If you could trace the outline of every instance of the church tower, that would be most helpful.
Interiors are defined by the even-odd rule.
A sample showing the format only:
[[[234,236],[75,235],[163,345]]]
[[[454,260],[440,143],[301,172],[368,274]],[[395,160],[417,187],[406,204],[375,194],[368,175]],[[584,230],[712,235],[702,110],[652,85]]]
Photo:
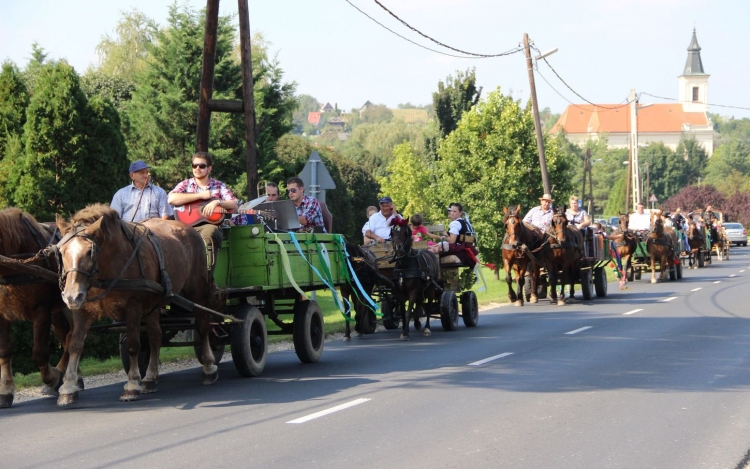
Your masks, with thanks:
[[[706,74],[704,70],[700,54],[701,48],[698,43],[694,27],[691,42],[688,48],[688,55],[683,74],[678,77],[679,96],[679,100],[682,105],[685,112],[708,112],[708,79],[710,75]]]

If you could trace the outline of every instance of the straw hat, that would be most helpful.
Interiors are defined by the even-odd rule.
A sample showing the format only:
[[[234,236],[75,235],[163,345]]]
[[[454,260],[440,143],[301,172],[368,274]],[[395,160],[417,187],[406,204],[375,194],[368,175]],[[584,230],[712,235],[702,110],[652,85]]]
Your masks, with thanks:
[[[547,200],[551,202],[555,201],[554,200],[550,194],[545,193],[542,197],[539,198],[540,202],[542,200]]]

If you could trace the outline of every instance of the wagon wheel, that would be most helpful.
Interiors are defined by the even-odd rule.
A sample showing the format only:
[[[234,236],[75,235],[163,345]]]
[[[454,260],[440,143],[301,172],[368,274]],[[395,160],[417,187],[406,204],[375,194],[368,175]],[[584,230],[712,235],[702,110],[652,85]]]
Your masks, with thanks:
[[[384,297],[381,303],[380,307],[383,317],[383,324],[386,330],[392,330],[398,328],[400,322],[398,318],[393,317],[393,310],[392,305],[390,301],[387,297]]]
[[[465,327],[476,327],[478,323],[478,302],[474,291],[467,291],[461,294],[461,314]]]
[[[673,261],[669,261],[668,272],[670,281],[674,281],[678,279],[677,278],[676,266]]]
[[[638,268],[634,270],[634,276],[635,280],[641,280],[642,276],[642,272],[641,267],[638,267]]]
[[[241,304],[230,309],[230,314],[244,322],[233,325],[230,335],[231,353],[235,367],[239,374],[245,377],[251,377],[260,376],[266,364],[268,340],[265,319],[257,307],[245,304]]]
[[[580,269],[581,284],[581,288],[582,296],[584,300],[591,300],[593,296],[594,284],[592,272],[592,268]]]
[[[444,291],[441,297],[440,304],[440,318],[442,326],[445,331],[453,331],[457,329],[458,323],[458,302],[454,291]]]
[[[705,266],[705,260],[704,251],[700,250],[699,249],[697,256],[697,263],[699,268],[701,268]]]
[[[219,340],[219,336],[223,336],[226,334],[224,330],[221,326],[216,326],[211,328],[209,338],[210,347],[214,357],[214,363],[216,364],[220,363],[225,351],[225,344],[218,344]],[[197,359],[201,365],[203,364],[202,359],[202,354],[201,345],[194,345],[194,352]],[[191,330],[194,342],[197,334]],[[218,334],[215,330],[215,328],[219,329]]]
[[[634,281],[635,277],[635,268],[631,265],[630,269],[628,269],[626,274],[627,276],[627,281],[632,282]]]
[[[368,306],[363,303],[361,303],[355,314],[356,319],[360,320],[360,328],[359,332],[366,334],[371,334],[375,332],[377,327],[377,320],[374,313]]]
[[[318,362],[322,355],[325,341],[324,320],[320,307],[315,301],[309,300],[305,300],[296,304],[294,309],[293,336],[293,341],[296,354],[302,363],[314,363]]]
[[[150,356],[150,346],[147,334],[145,333],[141,333],[141,346],[138,358],[138,365],[140,377],[144,379],[148,367]],[[124,371],[128,374],[130,367],[130,359],[127,344],[127,333],[121,333],[119,339],[119,351]]]
[[[682,262],[679,262],[675,267],[676,271],[677,279],[682,279],[683,277],[683,266]]]
[[[538,299],[547,299],[548,282],[548,278],[546,274],[544,275],[540,275],[536,286],[537,296]]]
[[[606,270],[602,267],[597,267],[594,271],[594,280],[595,292],[597,297],[607,297],[607,289],[608,285],[607,281]]]

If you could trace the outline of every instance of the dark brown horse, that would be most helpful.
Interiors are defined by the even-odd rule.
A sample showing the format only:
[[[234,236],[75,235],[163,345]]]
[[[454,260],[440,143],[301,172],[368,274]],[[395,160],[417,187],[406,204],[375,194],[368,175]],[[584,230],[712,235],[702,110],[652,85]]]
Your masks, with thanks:
[[[508,286],[508,292],[509,300],[516,306],[524,306],[524,291],[525,277],[532,261],[527,252],[537,249],[542,245],[544,237],[541,231],[531,225],[523,223],[521,215],[521,204],[514,208],[503,207],[503,211],[505,215],[504,222],[506,233],[502,247],[503,262],[506,275],[506,282]],[[533,303],[538,302],[536,291],[536,281],[538,280],[539,268],[538,264],[533,264],[529,275],[531,296],[529,301]],[[512,287],[513,282],[512,273],[515,273],[517,292]]]
[[[629,214],[625,214],[619,213],[619,234],[615,235],[615,248],[621,261],[622,273],[624,280],[621,280],[621,288],[627,281],[630,276],[632,279],[632,255],[636,252],[639,240],[636,234],[629,230]]]
[[[690,216],[687,220],[688,227],[686,233],[687,242],[690,248],[688,255],[689,268],[693,268],[696,269],[704,263],[697,259],[704,254],[700,250],[705,247],[706,243],[703,231]]]
[[[61,383],[62,375],[67,367],[68,359],[66,343],[70,327],[63,313],[64,304],[59,293],[59,288],[56,282],[21,273],[3,265],[0,269],[0,408],[8,408],[13,404],[15,390],[11,360],[11,321],[32,321],[34,336],[32,354],[32,360],[41,372],[41,378],[45,386],[44,394],[54,394]],[[31,215],[15,208],[0,210],[0,255],[7,257],[20,257],[30,258],[45,247],[52,239],[55,229],[54,225],[39,224]],[[49,365],[49,336],[52,324],[56,335],[63,347],[63,355],[56,368]],[[31,263],[57,272],[56,265],[47,265],[45,259],[41,258]]]
[[[419,314],[423,310],[428,311],[431,302],[435,300],[439,275],[439,262],[437,257],[429,251],[417,251],[412,248],[412,233],[405,219],[395,217],[391,222],[391,238],[394,248],[394,255],[395,267],[393,273],[394,290],[396,294],[396,307],[402,310],[402,340],[409,340],[409,328],[410,318],[414,315],[415,329],[420,330]],[[424,336],[430,336],[430,315],[425,313],[426,321],[423,333]]]
[[[355,244],[347,242],[345,248],[350,264],[349,272],[352,279],[352,284],[346,283],[340,287],[342,297],[346,299],[355,313],[355,331],[359,336],[374,333],[377,325],[375,315],[368,304],[362,301],[362,291],[370,297],[376,285],[381,285],[391,290],[394,288],[392,281],[378,272],[376,259],[373,253]],[[344,341],[351,340],[350,322],[347,319]],[[355,275],[362,289],[361,291],[354,281]]]
[[[657,260],[660,265],[660,280],[665,280],[668,272],[673,267],[673,263],[678,251],[676,249],[678,243],[676,235],[672,229],[665,227],[659,212],[652,212],[651,217],[651,225],[653,228],[647,239],[647,249],[650,257],[651,277],[651,283],[657,283],[655,268]]]
[[[76,371],[85,338],[92,322],[105,317],[127,323],[127,347],[130,358],[128,378],[121,400],[135,400],[142,393],[155,391],[158,378],[158,356],[161,343],[161,329],[159,323],[159,309],[171,302],[167,294],[174,292],[199,305],[208,306],[212,284],[207,267],[205,246],[198,232],[181,222],[151,219],[139,224],[127,223],[119,219],[117,212],[104,205],[92,205],[80,211],[68,222],[59,217],[57,222],[63,236],[59,246],[63,267],[60,281],[63,287],[62,298],[73,312],[73,330],[69,346],[70,360],[58,400],[58,406],[76,403],[78,391]],[[195,326],[202,343],[203,383],[212,384],[219,377],[209,342],[209,321],[206,313],[198,309],[195,313]],[[145,377],[141,380],[138,364],[142,320],[146,325],[151,355]]]
[[[560,305],[565,305],[564,286],[562,295],[558,300],[557,293],[558,281],[562,286],[567,281],[570,286],[571,297],[573,293],[575,277],[571,270],[577,267],[583,254],[583,239],[579,230],[568,226],[568,221],[564,209],[558,209],[553,215],[550,227],[546,235],[550,237],[550,249],[544,250],[543,259],[548,271],[550,286],[550,300]],[[558,277],[562,273],[562,278]]]

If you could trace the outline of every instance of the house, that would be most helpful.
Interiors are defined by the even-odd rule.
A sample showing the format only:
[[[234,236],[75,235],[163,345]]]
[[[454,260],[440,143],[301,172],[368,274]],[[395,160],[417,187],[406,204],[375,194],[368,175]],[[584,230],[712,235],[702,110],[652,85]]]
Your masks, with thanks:
[[[334,111],[334,107],[329,104],[331,103],[327,102],[322,106],[320,110],[321,113],[328,112],[332,112]]]
[[[334,117],[328,121],[326,125],[333,129],[338,129],[342,131],[345,127],[346,123],[339,117]]]
[[[319,125],[321,118],[321,112],[317,112],[313,111],[309,112],[307,122],[315,126]]]
[[[661,142],[674,151],[685,136],[694,137],[710,157],[714,149],[714,135],[713,124],[708,114],[708,75],[704,71],[695,29],[694,29],[683,74],[678,77],[678,96],[677,103],[663,104],[643,104],[636,101],[626,105],[620,104],[569,104],[550,132],[564,131],[571,142],[583,146],[588,139],[596,139],[603,135],[607,135],[607,143],[610,148],[629,148],[633,125],[635,121],[638,145],[645,145],[656,142]]]

